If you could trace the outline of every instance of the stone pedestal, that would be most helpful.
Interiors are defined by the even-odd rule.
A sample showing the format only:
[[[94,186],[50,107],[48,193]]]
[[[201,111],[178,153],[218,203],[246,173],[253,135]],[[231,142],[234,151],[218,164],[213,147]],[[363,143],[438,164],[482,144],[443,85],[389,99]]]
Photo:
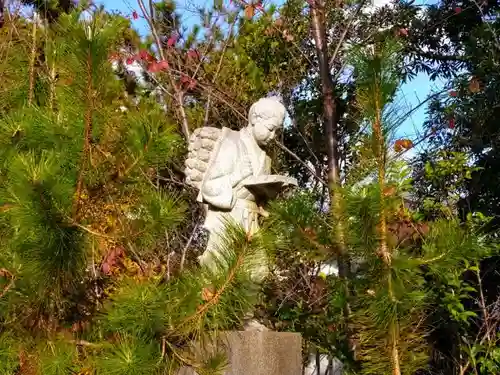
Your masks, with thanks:
[[[240,331],[236,332],[227,332],[222,335],[227,347],[226,351],[230,365],[224,375],[302,375],[302,358],[301,354],[302,344],[302,340],[300,334],[292,333],[267,331],[262,332],[252,331]],[[179,373],[179,375],[198,375],[192,369],[184,368]]]

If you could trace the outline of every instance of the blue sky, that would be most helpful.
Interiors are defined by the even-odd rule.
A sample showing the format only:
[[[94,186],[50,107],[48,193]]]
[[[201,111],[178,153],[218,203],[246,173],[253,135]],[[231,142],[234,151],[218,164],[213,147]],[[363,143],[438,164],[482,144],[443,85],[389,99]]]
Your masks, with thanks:
[[[402,113],[406,113],[412,108],[416,107],[421,101],[425,100],[429,93],[442,89],[444,82],[431,82],[425,74],[420,74],[410,82],[404,85],[400,88],[396,102]],[[412,139],[417,138],[424,120],[427,106],[425,104],[417,110],[402,124],[398,130],[398,137],[406,137]],[[97,0],[95,3],[104,4],[107,9],[112,10],[117,10],[131,16],[132,11],[136,9],[140,15],[141,13],[138,8],[137,0]],[[199,18],[194,12],[195,6],[206,5],[212,5],[202,0],[183,0],[181,3],[185,5],[179,7],[183,20],[187,25],[199,22]],[[141,17],[139,20],[134,21],[134,26],[142,33],[146,33],[147,25]],[[416,4],[431,4],[437,0],[417,0]],[[375,4],[389,2],[386,0],[374,0]],[[277,0],[278,4],[282,0]]]

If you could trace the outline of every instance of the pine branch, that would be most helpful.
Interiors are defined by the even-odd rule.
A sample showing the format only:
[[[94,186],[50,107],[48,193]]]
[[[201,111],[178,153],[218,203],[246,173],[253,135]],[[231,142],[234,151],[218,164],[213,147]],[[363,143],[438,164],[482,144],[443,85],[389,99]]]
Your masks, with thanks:
[[[49,83],[50,87],[49,88],[49,108],[52,112],[54,110],[55,100],[56,77],[56,72],[55,63],[54,59],[51,63],[50,73],[49,78]]]
[[[6,285],[4,287],[0,292],[0,298],[1,298],[11,289],[14,284],[14,276],[11,272],[4,268],[0,269],[0,276],[7,276],[9,279],[9,283]]]
[[[30,107],[33,103],[34,94],[35,78],[35,65],[37,54],[37,14],[35,11],[33,17],[32,23],[33,21],[32,36],[31,34],[32,42],[29,66],[29,83],[28,100],[28,104]]]
[[[239,270],[244,263],[246,253],[242,251],[238,255],[235,264],[229,271],[223,284],[204,304],[197,309],[196,313],[188,317],[182,322],[179,325],[179,327],[183,327],[187,324],[200,319],[204,314],[208,312],[209,308],[218,303],[219,300],[222,295],[229,287],[234,280]]]
[[[83,185],[83,179],[89,156],[92,131],[92,117],[94,108],[93,87],[92,76],[93,72],[92,57],[90,48],[87,53],[87,59],[85,65],[86,69],[85,73],[87,78],[86,87],[86,93],[85,97],[86,101],[86,110],[84,118],[84,142],[77,179],[73,211],[73,219],[78,221],[78,215],[81,205],[81,197]]]
[[[374,87],[374,103],[375,117],[373,125],[373,129],[376,145],[376,150],[375,154],[378,160],[378,180],[380,192],[380,216],[379,225],[380,243],[379,254],[386,265],[387,279],[387,284],[390,300],[395,303],[394,292],[392,282],[392,271],[391,267],[392,259],[392,255],[389,251],[387,241],[388,237],[385,189],[386,151],[385,140],[382,130],[382,106],[380,101],[381,97],[381,86],[376,77]],[[393,375],[401,375],[399,352],[398,345],[398,321],[391,321],[389,325],[389,330],[391,350],[392,371]],[[379,71],[374,74],[378,75]]]

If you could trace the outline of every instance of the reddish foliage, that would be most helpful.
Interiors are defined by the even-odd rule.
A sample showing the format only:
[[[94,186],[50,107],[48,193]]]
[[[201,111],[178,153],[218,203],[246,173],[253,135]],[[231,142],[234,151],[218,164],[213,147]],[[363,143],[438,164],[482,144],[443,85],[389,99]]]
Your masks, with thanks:
[[[407,139],[400,139],[395,141],[394,150],[397,152],[399,152],[403,150],[407,150],[413,147],[413,143],[411,140]]]
[[[202,290],[202,297],[203,301],[207,302],[211,300],[215,295],[216,292],[215,289],[211,286],[207,287],[204,287]]]
[[[262,4],[262,1],[261,0],[259,1],[254,5],[255,9],[262,11],[264,11],[264,8]]]
[[[458,14],[462,12],[462,8],[460,7],[455,7],[454,10],[455,14]]]
[[[132,14],[133,19],[136,20],[139,18],[137,11],[133,11]]]
[[[115,52],[111,53],[110,52],[108,59],[111,61],[115,61],[120,59],[120,54]]]
[[[248,19],[253,18],[254,14],[255,14],[255,10],[254,6],[250,5],[248,5],[245,7],[244,14],[245,12],[245,17],[250,18]]]
[[[471,93],[477,93],[481,90],[481,86],[480,82],[477,77],[472,77],[472,78],[469,83],[469,89]]]
[[[90,325],[90,322],[86,321],[78,321],[72,324],[71,331],[75,333],[78,332],[82,332],[89,329]]]
[[[148,62],[152,62],[155,61],[155,57],[151,55],[148,51],[145,50],[141,50],[138,55],[138,59]]]
[[[389,242],[393,247],[408,246],[416,243],[428,234],[430,229],[428,224],[424,223],[412,222],[409,220],[399,220],[399,221],[388,224],[389,237],[388,238]]]
[[[129,65],[133,63],[135,59],[131,57],[130,57],[126,59],[126,64]]]
[[[23,350],[21,350],[19,354],[19,367],[18,374],[27,375],[34,375],[37,373],[36,369],[36,365],[33,363],[34,361],[31,355],[30,355]]]
[[[457,92],[455,90],[451,90],[449,93],[450,96],[453,97],[457,97]]]
[[[152,73],[156,73],[161,71],[169,69],[169,65],[167,61],[165,60],[161,60],[163,61],[156,62],[152,62],[148,67],[148,71]]]
[[[167,41],[167,45],[168,47],[172,47],[177,43],[178,37],[178,36],[174,34],[174,35],[171,36]]]
[[[125,253],[124,252],[123,248],[119,247],[115,247],[110,251],[106,254],[101,265],[101,269],[104,274],[108,275],[112,274],[111,273],[112,268],[116,266],[123,257]]]
[[[195,59],[195,60],[199,60],[200,58],[200,53],[195,49],[191,50],[190,49],[187,53],[188,58]]]
[[[180,81],[183,87],[189,90],[191,90],[195,88],[196,86],[196,81],[192,78],[186,75],[182,75],[180,79]]]
[[[407,35],[408,37],[408,30],[406,28],[402,28],[398,30],[398,35],[406,37]]]
[[[449,121],[448,127],[451,129],[454,129],[455,127],[455,120],[454,118],[450,118]]]
[[[386,196],[391,196],[395,194],[396,192],[396,187],[392,185],[387,185],[383,190],[383,195]]]

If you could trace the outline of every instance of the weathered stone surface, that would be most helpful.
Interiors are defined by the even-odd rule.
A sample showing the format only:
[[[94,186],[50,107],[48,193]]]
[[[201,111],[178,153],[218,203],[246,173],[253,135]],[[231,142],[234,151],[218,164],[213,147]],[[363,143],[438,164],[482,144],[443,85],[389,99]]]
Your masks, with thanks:
[[[275,137],[278,130],[283,127],[286,109],[278,98],[267,97],[259,100],[251,106],[248,115],[248,125],[238,131],[227,128],[202,127],[195,130],[189,139],[188,154],[185,164],[186,183],[199,190],[197,200],[205,205],[206,213],[204,227],[210,234],[205,252],[199,258],[200,264],[212,267],[217,266],[215,260],[220,254],[225,228],[228,223],[239,224],[250,236],[259,229],[258,216],[264,213],[261,205],[288,187],[298,186],[295,178],[271,174],[271,159],[267,152],[267,146]],[[255,270],[254,275],[259,280],[267,271],[267,267],[263,264],[260,270]]]
[[[239,331],[237,332],[228,332],[223,334],[223,339],[227,348],[226,351],[229,362],[229,367],[224,375],[302,375],[302,355],[301,357],[302,340],[300,334],[268,331],[261,332],[255,331]],[[180,370],[179,375],[197,375],[193,370],[187,368]]]

